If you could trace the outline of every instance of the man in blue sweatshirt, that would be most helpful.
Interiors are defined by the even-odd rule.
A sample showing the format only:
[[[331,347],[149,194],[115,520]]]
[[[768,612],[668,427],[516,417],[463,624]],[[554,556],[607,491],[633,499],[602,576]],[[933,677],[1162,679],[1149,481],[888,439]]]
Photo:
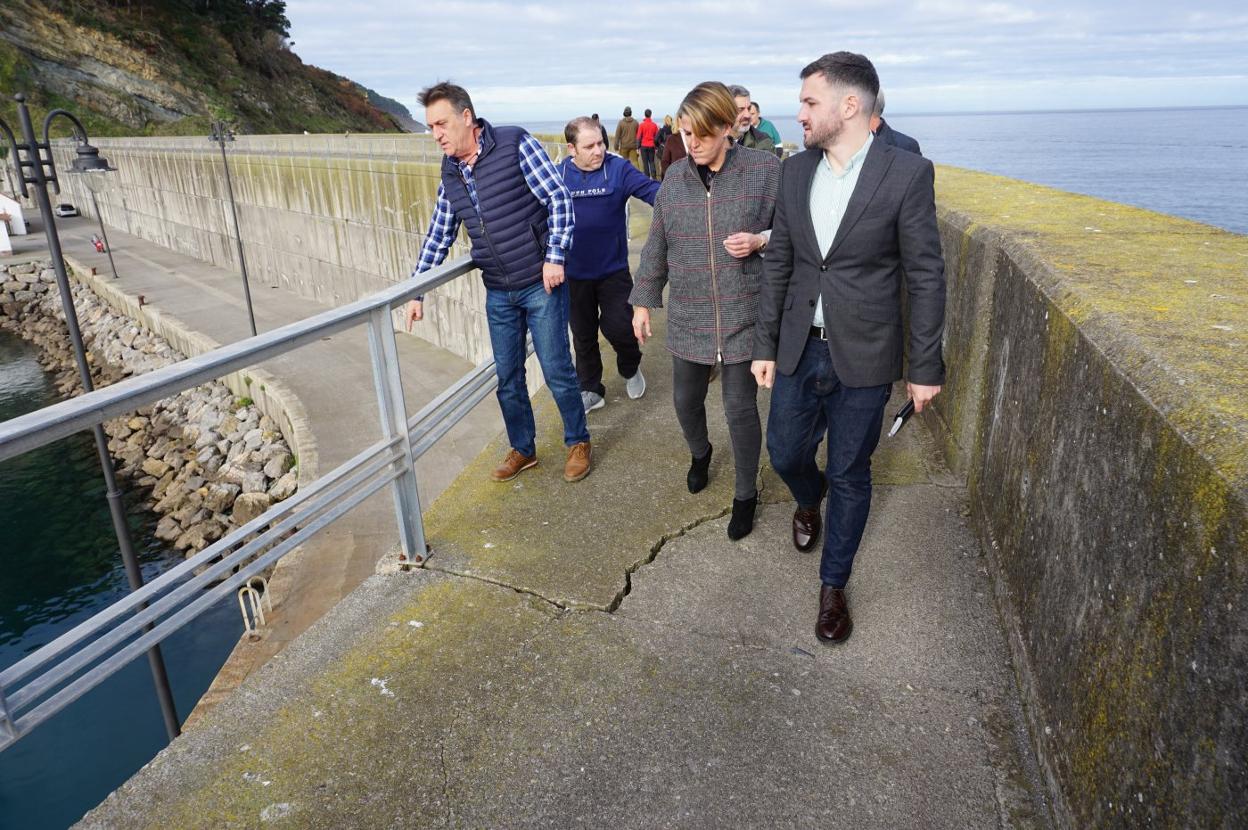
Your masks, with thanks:
[[[573,200],[576,221],[572,247],[566,252],[565,269],[571,295],[570,322],[582,399],[586,413],[605,405],[605,387],[602,382],[603,365],[599,345],[599,328],[615,350],[619,375],[626,380],[626,392],[631,399],[641,398],[647,385],[640,369],[641,352],[632,330],[632,309],[627,300],[634,284],[628,265],[628,252],[626,203],[631,196],[653,205],[660,183],[642,174],[623,157],[607,154],[600,130],[589,116],[571,120],[564,130],[569,154],[557,167]]]

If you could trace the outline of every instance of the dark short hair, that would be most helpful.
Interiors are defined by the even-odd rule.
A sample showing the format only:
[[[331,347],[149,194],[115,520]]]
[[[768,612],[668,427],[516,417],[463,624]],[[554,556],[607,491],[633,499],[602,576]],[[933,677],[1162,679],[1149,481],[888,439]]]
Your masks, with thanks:
[[[591,130],[597,135],[601,135],[601,127],[590,117],[580,116],[569,121],[566,125],[564,131],[564,136],[567,143],[575,146],[581,130]]]
[[[623,117],[631,117],[632,113],[631,106],[626,106],[623,111]]]
[[[476,114],[470,96],[465,89],[449,81],[440,81],[421,90],[417,97],[420,105],[426,107],[436,102],[444,100],[448,101],[458,114],[467,109],[475,120]]]
[[[651,117],[652,113],[651,109],[647,108],[644,112],[644,116],[647,117]]]
[[[757,102],[751,101],[750,106],[754,108],[761,116],[761,108]]]
[[[848,87],[860,93],[862,109],[869,114],[873,111],[880,86],[878,74],[869,59],[862,55],[845,51],[841,51],[824,55],[806,66],[799,75],[803,79],[817,73],[822,74],[826,81],[833,86]]]
[[[599,120],[599,114],[594,112],[591,116],[592,120],[596,121]]]

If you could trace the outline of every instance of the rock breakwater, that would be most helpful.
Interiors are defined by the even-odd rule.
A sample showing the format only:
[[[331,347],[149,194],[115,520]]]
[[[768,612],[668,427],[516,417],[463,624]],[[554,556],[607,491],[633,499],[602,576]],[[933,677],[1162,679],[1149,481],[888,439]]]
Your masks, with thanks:
[[[160,516],[155,536],[188,553],[195,553],[297,491],[297,460],[271,417],[260,413],[249,398],[236,398],[224,384],[214,381],[149,405],[104,424],[119,475],[148,491],[151,508]],[[0,266],[0,326],[35,344],[62,397],[71,397],[82,390],[50,262]],[[177,362],[185,357],[162,339],[111,308],[87,288],[75,282],[71,284],[94,384],[100,387]]]

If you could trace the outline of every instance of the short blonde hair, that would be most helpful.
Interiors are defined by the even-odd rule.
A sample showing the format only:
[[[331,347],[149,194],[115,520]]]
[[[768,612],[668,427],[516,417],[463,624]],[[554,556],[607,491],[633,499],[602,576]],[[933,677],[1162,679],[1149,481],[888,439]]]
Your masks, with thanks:
[[[677,111],[677,118],[688,117],[693,133],[699,137],[708,137],[723,129],[731,127],[737,122],[737,106],[729,89],[720,82],[709,81],[698,84],[685,96]]]

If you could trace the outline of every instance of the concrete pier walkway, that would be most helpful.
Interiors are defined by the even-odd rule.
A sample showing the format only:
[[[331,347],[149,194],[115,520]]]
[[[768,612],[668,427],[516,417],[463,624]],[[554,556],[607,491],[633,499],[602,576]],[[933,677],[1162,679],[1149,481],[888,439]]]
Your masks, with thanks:
[[[683,483],[688,458],[670,402],[670,369],[658,334],[643,363],[650,389],[640,402],[626,399],[621,380],[608,368],[608,407],[590,414],[596,468],[583,483],[565,484],[559,417],[545,390],[536,395],[540,466],[503,485],[486,477],[503,449],[497,410],[489,400],[439,446],[440,460],[422,465],[422,492],[442,492],[425,516],[434,554],[425,570],[396,572],[390,500],[381,499],[330,529],[289,572],[296,581],[279,594],[276,628],[249,657],[236,659],[238,688],[80,823],[84,827],[308,827],[341,828],[610,826],[631,827],[1043,828],[1051,825],[983,556],[964,519],[965,489],[938,462],[932,439],[917,418],[877,452],[875,505],[849,593],[856,629],[847,644],[829,647],[814,638],[819,555],[796,553],[788,538],[793,502],[764,462],[762,501],[754,533],[734,544],[725,535],[732,490],[731,454],[716,384],[707,402],[715,455],[710,487],[691,496]],[[368,357],[362,332],[350,332],[269,365],[301,396],[314,424],[323,469],[329,469],[377,435]],[[123,287],[225,343],[247,334],[237,276],[111,231]],[[409,409],[438,393],[468,366],[412,338],[400,338]],[[253,288],[260,328],[315,314],[322,307],[277,289]],[[89,249],[90,223],[65,226],[66,253],[106,274],[107,260]]]
[[[830,648],[814,638],[818,555],[797,554],[788,539],[793,504],[772,473],[763,474],[764,499],[753,534],[736,544],[725,537],[732,485],[729,446],[716,384],[707,403],[716,453],[710,488],[693,497],[683,485],[687,456],[670,403],[670,368],[665,353],[655,345],[644,360],[651,388],[640,402],[626,399],[620,379],[608,371],[608,407],[589,416],[595,443],[595,471],[578,485],[564,483],[558,414],[545,391],[537,395],[540,466],[503,485],[486,479],[504,444],[495,440],[444,492],[426,516],[434,553],[427,570],[373,575],[82,822],[83,827],[731,827],[980,828],[1049,826],[984,559],[962,516],[964,491],[937,463],[929,435],[914,421],[878,453],[876,502],[849,596],[857,624],[849,642]]]

